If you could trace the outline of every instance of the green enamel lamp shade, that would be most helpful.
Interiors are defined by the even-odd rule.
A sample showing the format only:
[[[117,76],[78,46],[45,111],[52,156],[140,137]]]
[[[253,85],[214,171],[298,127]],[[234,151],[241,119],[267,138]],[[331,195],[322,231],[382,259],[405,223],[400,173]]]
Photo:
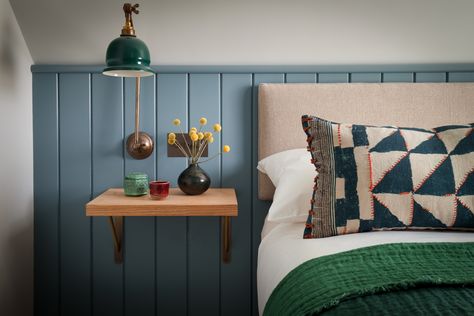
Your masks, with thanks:
[[[103,74],[108,76],[129,77],[142,77],[154,75],[154,72],[150,66],[150,56],[149,51],[145,43],[139,39],[133,36],[120,36],[112,41],[107,48],[106,59],[107,68],[104,69]]]

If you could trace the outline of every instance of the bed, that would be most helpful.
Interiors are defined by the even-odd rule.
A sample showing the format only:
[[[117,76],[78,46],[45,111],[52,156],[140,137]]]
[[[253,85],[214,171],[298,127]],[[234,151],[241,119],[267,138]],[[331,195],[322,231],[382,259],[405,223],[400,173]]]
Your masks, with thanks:
[[[452,124],[474,122],[474,84],[468,83],[445,84],[429,83],[406,84],[398,83],[385,84],[261,84],[259,90],[259,160],[284,150],[307,147],[301,126],[301,114],[312,114],[334,121],[378,125],[410,126],[424,128]],[[371,246],[381,245],[422,243],[428,246],[438,247],[437,243],[472,244],[474,240],[474,234],[470,232],[438,231],[382,231],[343,235],[317,239],[302,239],[304,223],[276,223],[266,220],[262,232],[262,239],[259,249],[257,275],[259,310],[263,316],[268,301],[283,280],[296,268],[309,261],[359,249],[372,249]],[[263,200],[272,200],[275,189],[272,183],[265,174],[259,172],[259,198]],[[323,311],[328,312],[336,303],[325,306]],[[450,306],[452,315],[461,306]],[[379,314],[374,308],[371,312]],[[273,138],[269,135],[280,135]],[[347,307],[342,306],[341,312]],[[295,304],[302,304],[295,300]]]

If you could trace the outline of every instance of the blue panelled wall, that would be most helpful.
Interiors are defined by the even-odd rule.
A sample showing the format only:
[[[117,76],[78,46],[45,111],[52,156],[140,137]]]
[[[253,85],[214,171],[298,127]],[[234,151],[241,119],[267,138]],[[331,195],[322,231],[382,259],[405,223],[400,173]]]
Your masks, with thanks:
[[[261,229],[269,204],[257,199],[257,98],[259,83],[394,82],[449,82],[474,81],[474,65],[406,65],[400,66],[251,67],[155,67],[159,75],[142,79],[142,99],[141,128],[156,139],[156,150],[150,158],[140,161],[131,159],[124,150],[124,139],[134,130],[134,79],[111,78],[101,75],[99,66],[33,66],[34,181],[35,197],[35,313],[39,315],[257,315],[256,284],[256,262]],[[168,179],[175,185],[178,174],[186,167],[186,159],[166,157],[166,133],[174,130],[171,121],[177,117],[188,127],[197,125],[200,116],[206,116],[210,123],[219,122],[223,125],[222,135],[210,150],[211,156],[224,144],[232,145],[232,152],[203,165],[212,177],[212,185],[216,187],[236,187],[239,203],[239,216],[232,221],[232,260],[230,264],[221,263],[220,219],[211,217],[126,218],[124,229],[124,264],[114,264],[112,234],[105,218],[86,218],[84,204],[110,187],[121,187],[124,174],[133,171],[145,171],[151,178]]]

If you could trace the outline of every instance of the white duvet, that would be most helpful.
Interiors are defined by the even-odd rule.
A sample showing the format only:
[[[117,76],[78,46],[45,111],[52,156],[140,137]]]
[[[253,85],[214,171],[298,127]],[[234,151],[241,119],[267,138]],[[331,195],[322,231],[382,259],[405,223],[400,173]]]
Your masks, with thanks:
[[[267,222],[262,232],[262,241],[259,247],[257,274],[258,300],[260,313],[262,316],[265,305],[273,290],[284,277],[292,270],[302,263],[310,259],[358,248],[381,244],[404,242],[474,242],[474,233],[461,232],[429,231],[394,231],[372,232],[337,236],[320,239],[302,239],[304,223],[282,223],[277,225]]]

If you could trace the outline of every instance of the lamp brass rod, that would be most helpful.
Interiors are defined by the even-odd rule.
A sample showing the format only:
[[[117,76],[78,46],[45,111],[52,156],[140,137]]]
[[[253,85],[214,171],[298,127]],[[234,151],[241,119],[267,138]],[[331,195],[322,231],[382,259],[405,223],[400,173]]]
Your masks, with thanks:
[[[135,106],[135,145],[137,145],[139,141],[139,131],[140,103],[140,77],[136,77],[136,83]]]

